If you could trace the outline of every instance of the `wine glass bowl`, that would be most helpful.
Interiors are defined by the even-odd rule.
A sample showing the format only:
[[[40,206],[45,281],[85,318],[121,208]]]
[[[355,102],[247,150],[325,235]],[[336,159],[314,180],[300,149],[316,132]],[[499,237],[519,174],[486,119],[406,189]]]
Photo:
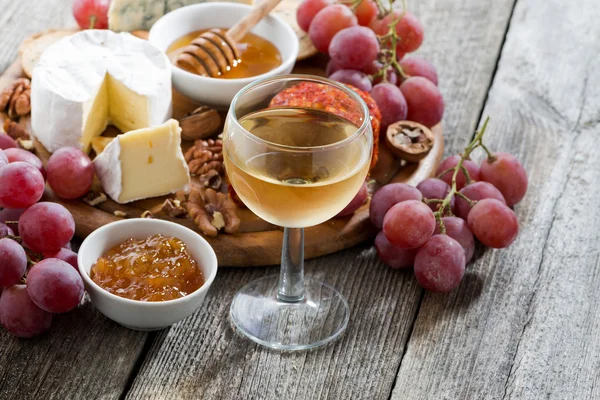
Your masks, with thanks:
[[[255,341],[269,347],[290,350],[306,349],[323,344],[339,336],[345,328],[349,317],[348,303],[331,285],[304,278],[303,263],[303,228],[319,224],[332,218],[344,208],[358,192],[369,170],[373,141],[368,109],[358,94],[348,87],[323,78],[301,75],[289,75],[261,80],[245,87],[234,98],[225,124],[223,151],[228,180],[244,204],[259,217],[273,224],[284,227],[284,237],[281,273],[279,277],[268,277],[250,283],[235,296],[231,309],[232,321],[239,331]],[[326,85],[330,95],[326,105],[307,101],[307,107],[289,107],[284,96],[296,96],[298,88],[307,85]]]

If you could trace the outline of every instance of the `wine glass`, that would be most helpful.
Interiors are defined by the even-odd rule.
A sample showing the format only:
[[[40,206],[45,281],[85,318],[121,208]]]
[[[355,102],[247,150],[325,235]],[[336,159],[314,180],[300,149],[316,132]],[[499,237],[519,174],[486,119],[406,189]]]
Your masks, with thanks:
[[[337,338],[346,328],[349,318],[349,306],[344,297],[330,285],[304,276],[304,228],[325,222],[341,211],[358,192],[369,170],[373,143],[373,135],[367,106],[356,92],[341,84],[319,77],[304,75],[288,75],[268,78],[254,82],[241,90],[233,100],[225,124],[223,144],[224,161],[229,181],[244,204],[259,217],[273,224],[284,228],[280,275],[255,280],[244,287],[234,297],[230,311],[232,322],[239,331],[252,340],[270,348],[286,350],[301,350],[320,346]],[[288,102],[276,96],[284,90],[298,91],[303,84],[327,90],[327,104],[317,101],[304,107],[290,107]]]

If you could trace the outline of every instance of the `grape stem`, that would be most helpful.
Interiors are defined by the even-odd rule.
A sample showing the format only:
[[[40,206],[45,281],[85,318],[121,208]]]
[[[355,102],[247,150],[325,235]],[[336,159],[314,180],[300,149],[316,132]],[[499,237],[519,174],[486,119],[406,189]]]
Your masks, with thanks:
[[[383,65],[382,68],[372,75],[370,76],[371,80],[381,77],[383,82],[389,82],[390,66],[403,78],[407,80],[410,76],[404,72],[397,59],[397,44],[402,38],[397,35],[396,28],[397,24],[400,22],[407,12],[407,4],[406,0],[402,0],[403,10],[397,19],[393,20],[389,27],[388,32],[384,35],[379,37],[380,44],[382,48],[380,55],[380,61]],[[379,11],[378,19],[382,19],[391,14],[393,10],[393,4],[395,0],[389,0],[389,9],[385,8],[380,0],[375,0]]]
[[[472,152],[476,149],[480,147],[485,150],[488,156],[488,159],[495,158],[491,152],[484,146],[482,140],[490,119],[488,116],[480,130],[476,132],[475,136],[471,142],[460,156],[459,162],[453,167],[443,172],[438,176],[442,176],[449,172],[453,172],[451,189],[441,203],[438,209],[434,214],[436,221],[440,228],[440,233],[445,234],[446,230],[442,218],[446,215],[451,215],[450,204],[452,199],[456,195],[468,202],[471,207],[477,202],[472,200],[457,190],[457,178],[459,171],[462,171],[466,179],[466,183],[468,184],[472,182],[468,172],[463,164],[465,160],[469,159]],[[425,200],[426,204],[430,202],[430,200]]]

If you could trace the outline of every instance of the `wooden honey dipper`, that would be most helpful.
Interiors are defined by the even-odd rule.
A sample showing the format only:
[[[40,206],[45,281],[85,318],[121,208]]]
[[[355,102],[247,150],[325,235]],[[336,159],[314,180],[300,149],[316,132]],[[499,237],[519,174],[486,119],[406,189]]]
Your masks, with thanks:
[[[215,28],[203,33],[193,40],[191,44],[181,49],[181,53],[177,56],[175,64],[181,68],[203,76],[216,77],[227,72],[241,61],[239,52],[237,47],[237,43],[264,17],[282,0],[263,0],[260,4],[253,9],[251,13],[247,15],[235,25],[226,31],[222,29]]]

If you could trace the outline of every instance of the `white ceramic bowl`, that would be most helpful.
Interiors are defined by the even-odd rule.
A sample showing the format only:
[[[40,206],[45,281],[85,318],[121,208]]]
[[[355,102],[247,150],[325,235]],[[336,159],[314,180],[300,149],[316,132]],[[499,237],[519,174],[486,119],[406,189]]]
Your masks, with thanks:
[[[282,65],[266,73],[253,77],[241,79],[221,79],[205,77],[190,73],[175,66],[172,69],[173,86],[180,92],[198,102],[219,107],[228,107],[235,94],[246,85],[258,79],[276,75],[290,73],[295,63],[299,49],[299,44],[297,36],[291,27],[281,19],[270,14],[262,20],[253,28],[252,32],[272,42],[278,49],[282,57]],[[161,17],[152,27],[149,34],[149,41],[164,53],[172,43],[184,35],[196,30],[212,28],[228,28],[234,25],[252,10],[252,6],[228,2],[212,2],[190,5],[177,9]]]
[[[91,301],[99,311],[109,318],[130,329],[145,331],[163,329],[193,314],[203,301],[216,275],[217,269],[217,259],[214,251],[207,241],[194,231],[173,222],[155,219],[129,219],[108,224],[96,230],[85,239],[80,248],[78,258],[78,265]],[[99,286],[90,278],[90,270],[96,262],[106,251],[130,238],[143,239],[155,234],[161,234],[178,238],[186,243],[188,252],[201,268],[205,279],[204,285],[192,293],[179,299],[159,302],[148,302],[126,299],[110,293]]]

